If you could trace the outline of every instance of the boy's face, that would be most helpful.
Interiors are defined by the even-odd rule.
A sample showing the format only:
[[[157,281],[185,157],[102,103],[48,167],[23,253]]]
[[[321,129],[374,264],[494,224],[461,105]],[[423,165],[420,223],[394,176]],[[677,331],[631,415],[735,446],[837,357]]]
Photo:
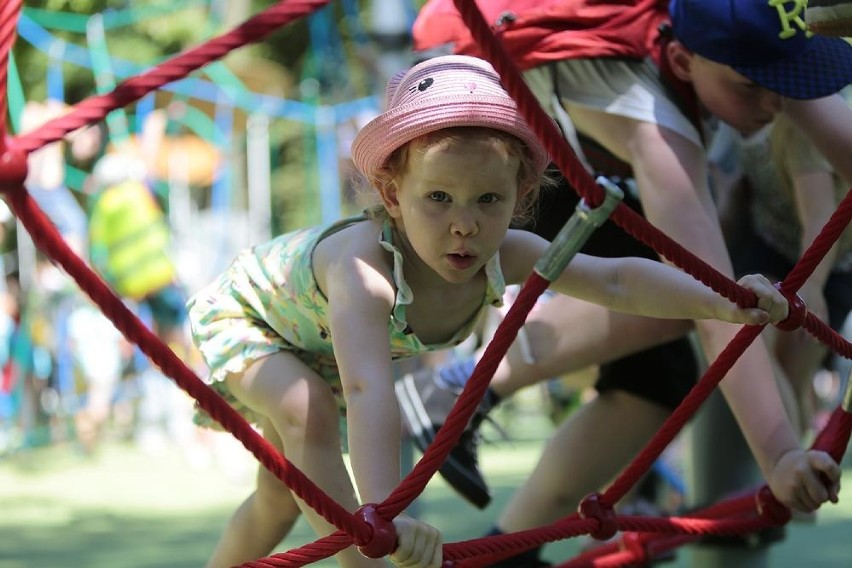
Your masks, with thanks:
[[[698,97],[707,110],[746,136],[753,134],[770,123],[783,108],[783,97],[756,84],[730,67],[693,55],[690,67],[690,77]]]

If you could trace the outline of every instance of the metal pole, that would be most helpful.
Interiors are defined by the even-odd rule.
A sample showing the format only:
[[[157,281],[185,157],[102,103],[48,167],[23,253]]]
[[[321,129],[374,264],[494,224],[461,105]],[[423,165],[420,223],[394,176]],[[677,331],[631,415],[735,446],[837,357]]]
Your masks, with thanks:
[[[319,178],[322,223],[327,224],[341,218],[342,213],[340,177],[335,108],[327,105],[319,105],[316,110],[317,161]]]
[[[247,123],[247,172],[248,194],[248,222],[249,238],[251,243],[263,242],[271,238],[271,215],[272,205],[271,200],[269,122],[269,118],[264,114],[256,113],[249,116]]]
[[[733,493],[756,487],[763,481],[760,471],[736,421],[718,388],[705,402],[699,410],[688,432],[689,447],[687,465],[687,478],[691,491],[690,507],[700,508],[717,502]],[[762,535],[746,535],[741,538],[722,538],[706,539],[687,548],[690,553],[690,566],[697,568],[769,568],[769,556],[765,538],[776,534],[770,531],[785,531],[783,527],[779,529],[770,529]]]

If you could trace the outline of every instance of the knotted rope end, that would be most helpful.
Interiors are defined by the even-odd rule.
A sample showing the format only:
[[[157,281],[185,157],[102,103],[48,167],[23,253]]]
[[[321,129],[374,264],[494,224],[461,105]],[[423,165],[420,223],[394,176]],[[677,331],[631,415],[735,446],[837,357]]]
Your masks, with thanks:
[[[584,498],[579,505],[578,512],[581,517],[587,519],[593,519],[598,521],[598,527],[592,532],[590,532],[590,536],[598,540],[608,540],[617,534],[618,528],[617,518],[613,507],[605,505],[602,501],[602,497],[600,493],[593,493]]]
[[[397,546],[397,536],[395,528],[392,522],[380,516],[376,510],[376,504],[365,504],[355,511],[355,516],[359,518],[372,529],[370,535],[363,541],[356,539],[356,544],[360,553],[369,558],[382,558],[393,553]]]

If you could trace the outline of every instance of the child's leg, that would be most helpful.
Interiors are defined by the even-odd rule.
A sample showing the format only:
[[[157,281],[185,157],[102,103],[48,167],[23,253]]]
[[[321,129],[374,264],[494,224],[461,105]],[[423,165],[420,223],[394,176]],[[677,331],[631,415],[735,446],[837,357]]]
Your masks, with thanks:
[[[692,322],[683,320],[661,320],[613,312],[604,307],[565,295],[550,298],[543,307],[531,313],[524,327],[528,337],[535,363],[525,362],[515,344],[500,364],[490,384],[492,389],[503,399],[521,388],[570,372],[613,361],[630,354],[683,337],[693,328]],[[581,328],[583,333],[566,333],[565,329],[572,326]]]
[[[244,501],[233,515],[214,552],[205,568],[229,568],[267,555],[288,535],[300,514],[300,510],[289,488],[263,466],[259,466],[256,483],[256,490]],[[281,450],[281,441],[271,424],[267,422],[263,426],[264,437]]]
[[[231,377],[227,383],[235,396],[248,406],[269,419],[288,460],[328,494],[330,498],[352,512],[359,506],[352,483],[342,457],[339,429],[339,408],[330,387],[321,377],[290,353],[281,352],[256,362],[242,377]],[[282,513],[277,508],[283,499],[283,484],[274,483],[272,474],[261,476],[252,509],[258,514],[273,515],[269,520],[280,533],[285,519],[293,518],[292,512]],[[353,546],[336,556],[341,566],[348,568],[373,568],[384,565],[382,561],[364,558]],[[319,514],[300,500],[294,500],[318,535],[325,536],[337,530]],[[270,543],[253,536],[257,546],[252,552]],[[276,501],[270,504],[262,501]]]
[[[660,406],[623,391],[609,390],[577,410],[566,419],[548,442],[533,473],[515,494],[499,518],[498,527],[504,532],[513,532],[545,525],[573,512],[585,496],[601,489],[618,474],[650,439],[670,413]]]
[[[816,397],[813,380],[826,354],[826,348],[804,330],[797,330],[790,332],[783,332],[769,326],[763,333],[771,351],[777,359],[782,372],[789,385],[780,389],[791,420],[801,436],[807,434],[815,411]],[[789,391],[794,396],[795,413],[790,412],[790,404],[785,396]]]

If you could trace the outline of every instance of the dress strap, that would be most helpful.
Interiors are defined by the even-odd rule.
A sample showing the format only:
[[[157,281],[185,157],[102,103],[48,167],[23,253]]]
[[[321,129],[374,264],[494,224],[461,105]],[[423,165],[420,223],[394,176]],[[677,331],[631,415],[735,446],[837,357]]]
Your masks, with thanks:
[[[410,334],[410,327],[407,321],[406,312],[406,307],[413,302],[413,292],[405,280],[403,268],[403,254],[393,243],[393,227],[389,217],[385,217],[382,224],[382,230],[379,237],[379,244],[393,256],[393,277],[397,290],[394,306],[392,312],[392,322],[397,331]]]

